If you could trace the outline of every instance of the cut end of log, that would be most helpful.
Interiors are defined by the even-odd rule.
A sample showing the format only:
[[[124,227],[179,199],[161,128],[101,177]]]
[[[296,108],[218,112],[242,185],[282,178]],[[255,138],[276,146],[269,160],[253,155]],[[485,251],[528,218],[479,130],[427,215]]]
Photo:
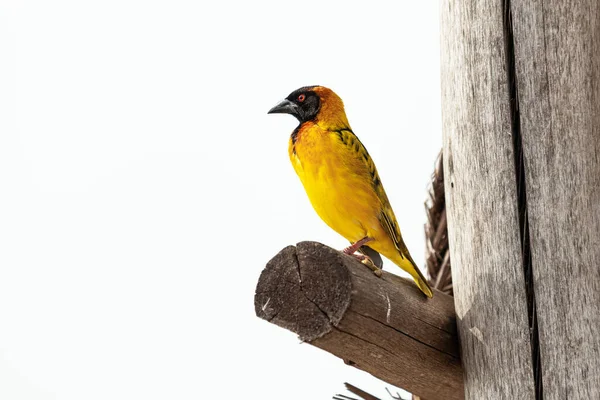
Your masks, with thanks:
[[[257,316],[270,322],[296,333],[302,341],[311,341],[328,333],[339,323],[350,303],[352,285],[350,275],[339,252],[315,242],[299,242],[296,247],[289,246],[280,251],[274,258],[270,260],[260,276],[255,295],[255,311]]]

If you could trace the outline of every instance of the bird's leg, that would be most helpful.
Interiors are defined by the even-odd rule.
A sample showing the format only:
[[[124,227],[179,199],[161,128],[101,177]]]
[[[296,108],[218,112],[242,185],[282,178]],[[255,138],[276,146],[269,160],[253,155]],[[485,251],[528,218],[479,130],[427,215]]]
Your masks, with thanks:
[[[354,243],[342,250],[342,252],[349,255],[353,255],[360,247],[373,239],[368,237],[365,237]]]
[[[362,254],[355,254],[356,251],[362,246],[368,242],[374,240],[369,237],[365,237],[345,248],[343,251],[343,253],[353,256],[370,269],[371,269],[376,276],[381,277],[382,275],[382,270],[376,266],[373,262],[370,257]]]

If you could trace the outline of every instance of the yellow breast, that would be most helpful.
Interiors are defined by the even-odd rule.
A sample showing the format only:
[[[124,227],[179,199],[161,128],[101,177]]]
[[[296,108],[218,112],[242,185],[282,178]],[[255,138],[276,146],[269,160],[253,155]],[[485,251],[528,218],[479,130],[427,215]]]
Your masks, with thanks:
[[[348,147],[341,142],[336,132],[327,131],[312,123],[306,123],[290,138],[289,147],[289,155],[294,168],[302,183],[314,209],[321,218],[333,229],[348,240],[354,242],[368,236],[370,232],[380,229],[380,225],[378,219],[380,202],[373,188],[369,172],[364,165]]]

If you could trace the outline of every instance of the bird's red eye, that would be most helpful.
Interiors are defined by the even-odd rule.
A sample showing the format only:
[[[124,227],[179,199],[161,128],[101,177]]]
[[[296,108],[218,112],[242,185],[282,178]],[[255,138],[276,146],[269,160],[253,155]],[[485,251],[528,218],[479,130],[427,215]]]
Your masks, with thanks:
[[[305,96],[304,94],[300,94],[298,97],[298,101],[301,102],[303,102],[305,100]]]

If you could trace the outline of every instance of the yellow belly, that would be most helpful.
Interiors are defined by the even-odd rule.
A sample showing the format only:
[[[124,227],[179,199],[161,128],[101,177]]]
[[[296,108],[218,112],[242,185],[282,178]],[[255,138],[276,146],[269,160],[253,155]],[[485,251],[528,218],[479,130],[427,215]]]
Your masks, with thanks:
[[[379,223],[377,218],[372,207],[377,204],[377,199],[369,193],[369,188],[365,188],[350,176],[345,176],[339,171],[333,170],[328,166],[322,168],[315,173],[306,175],[303,184],[313,207],[326,224],[348,240],[354,242],[368,236]]]
[[[320,140],[311,142],[304,137],[305,143],[297,144],[295,153],[291,151],[290,158],[314,209],[323,221],[334,230],[351,242],[357,241],[367,236],[372,237],[380,230],[379,216],[380,202],[372,186],[367,170],[359,163],[355,162],[343,153],[343,148],[337,148],[335,138],[315,138]]]

